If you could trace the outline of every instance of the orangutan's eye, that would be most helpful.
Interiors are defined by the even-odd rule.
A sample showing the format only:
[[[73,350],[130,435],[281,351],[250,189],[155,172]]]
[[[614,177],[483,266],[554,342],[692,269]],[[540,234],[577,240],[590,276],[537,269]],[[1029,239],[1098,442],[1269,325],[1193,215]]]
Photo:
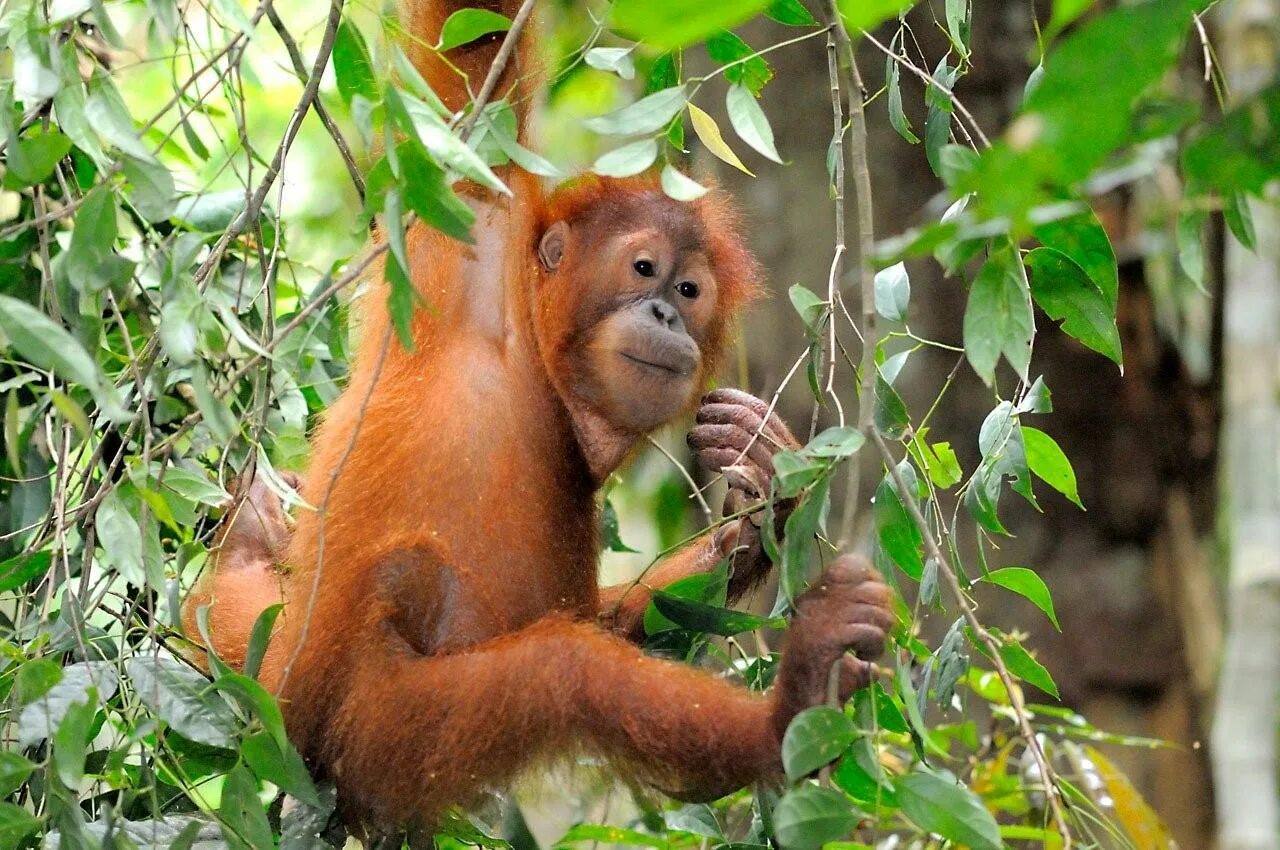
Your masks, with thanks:
[[[698,285],[691,281],[683,281],[677,285],[676,289],[679,294],[683,297],[691,300],[697,298],[700,292]]]
[[[652,261],[647,259],[640,259],[633,262],[633,267],[636,272],[643,277],[650,278],[655,276],[656,270]]]

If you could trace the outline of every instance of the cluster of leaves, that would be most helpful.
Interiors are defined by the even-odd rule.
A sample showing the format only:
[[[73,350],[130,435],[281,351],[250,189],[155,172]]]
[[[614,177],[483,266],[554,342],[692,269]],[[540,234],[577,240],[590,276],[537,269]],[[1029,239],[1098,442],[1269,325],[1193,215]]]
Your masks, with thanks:
[[[13,78],[0,81],[5,222],[0,228],[0,390],[5,396],[0,467],[0,689],[7,747],[0,760],[0,845],[318,847],[333,795],[315,788],[283,732],[279,709],[253,678],[274,611],[260,620],[247,669],[235,674],[210,658],[212,681],[188,664],[177,604],[205,563],[211,526],[239,470],[254,470],[286,499],[294,494],[276,470],[300,464],[309,427],[340,391],[347,369],[346,317],[336,296],[358,276],[342,264],[295,252],[279,177],[296,139],[348,169],[363,212],[346,223],[357,232],[382,216],[392,325],[404,338],[418,297],[409,282],[404,232],[410,216],[466,241],[473,215],[452,189],[460,178],[506,193],[494,169],[509,162],[549,178],[559,169],[519,143],[513,106],[500,100],[459,116],[448,112],[390,39],[368,37],[334,5],[309,70],[282,15],[263,5],[250,16],[232,0],[180,12],[169,0],[60,0],[6,6],[0,24]],[[1197,6],[1186,0],[1152,0],[1099,16],[1061,36],[1090,3],[1058,2],[1044,38],[1054,47],[1033,77],[1023,110],[1005,138],[979,150],[952,142],[971,133],[952,91],[970,66],[971,5],[946,0],[944,27],[952,50],[926,72],[924,150],[955,201],[941,220],[878,246],[875,308],[891,328],[875,350],[875,436],[900,449],[874,496],[876,559],[918,587],[916,612],[903,608],[893,674],[843,708],[821,707],[801,715],[785,737],[786,793],[744,793],[710,807],[646,808],[635,825],[574,827],[562,843],[600,841],[658,847],[779,844],[800,850],[850,836],[927,835],[981,849],[1027,838],[1055,846],[1017,712],[1044,734],[1076,827],[1111,847],[1154,818],[1092,743],[1114,741],[1068,711],[1020,703],[988,665],[1053,695],[1053,679],[1015,635],[992,630],[996,652],[962,619],[931,649],[913,629],[920,611],[943,607],[945,568],[927,549],[925,531],[940,539],[965,593],[979,580],[1025,596],[1057,624],[1048,590],[1031,569],[987,569],[981,541],[1005,533],[997,507],[1005,486],[1035,505],[1034,477],[1079,502],[1071,466],[1052,438],[1022,419],[1050,412],[1048,388],[1030,375],[1037,306],[1083,344],[1118,362],[1115,255],[1086,198],[1099,172],[1139,173],[1175,141],[1192,203],[1179,231],[1194,234],[1217,199],[1241,242],[1253,243],[1244,198],[1280,172],[1274,133],[1280,114],[1276,88],[1208,126],[1184,109],[1157,109],[1149,91],[1173,64]],[[707,152],[746,170],[699,95],[712,76],[728,81],[725,109],[737,140],[781,163],[760,97],[773,75],[766,51],[752,48],[732,29],[762,14],[800,33],[774,48],[827,36],[813,12],[797,0],[706,2],[619,0],[571,64],[638,87],[636,102],[586,121],[587,131],[626,143],[595,160],[596,172],[625,176],[661,164],[663,188],[675,198],[694,199],[705,189],[673,167],[686,146],[686,119]],[[774,497],[797,500],[782,541],[767,539],[783,580],[768,618],[726,610],[723,570],[660,592],[645,622],[657,651],[722,663],[754,688],[769,685],[777,659],[742,649],[739,636],[784,624],[783,616],[829,548],[822,541],[836,471],[871,445],[865,432],[840,424],[779,460]],[[964,325],[965,356],[998,399],[978,438],[983,461],[966,476],[949,444],[929,440],[928,416],[914,421],[893,384],[923,340],[908,325],[912,289],[901,258],[931,256],[971,287]],[[246,115],[270,70],[296,69],[285,130],[262,140]],[[791,293],[810,338],[811,383],[819,400],[825,331],[844,311],[801,287]],[[912,66],[900,32],[889,43],[887,118],[909,144],[920,142],[905,115],[902,69]],[[468,9],[446,23],[437,51],[511,28],[501,15]],[[907,12],[911,0],[840,0],[844,26],[856,34]],[[158,88],[127,84],[119,60],[133,50],[170,75]],[[461,816],[440,843],[510,847]],[[978,546],[967,559],[953,536],[962,505],[978,530]],[[716,66],[701,78],[683,75],[685,53],[699,48]],[[367,169],[353,161],[335,113],[362,148],[381,152]],[[266,16],[288,55],[262,42]],[[317,91],[331,62],[337,91]]]

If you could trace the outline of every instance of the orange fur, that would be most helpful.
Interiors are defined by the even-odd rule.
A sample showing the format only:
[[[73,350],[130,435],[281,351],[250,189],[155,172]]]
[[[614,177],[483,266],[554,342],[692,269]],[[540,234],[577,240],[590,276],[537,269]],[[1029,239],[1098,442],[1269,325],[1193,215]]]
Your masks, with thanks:
[[[563,393],[575,376],[562,373],[552,349],[568,344],[578,311],[574,276],[552,277],[537,260],[538,239],[552,222],[609,221],[659,212],[699,238],[718,282],[718,308],[700,343],[704,380],[720,357],[731,318],[756,293],[758,270],[740,237],[732,205],[717,191],[685,207],[663,197],[655,179],[583,178],[546,197],[536,179],[513,169],[506,174],[513,198],[467,189],[478,215],[471,247],[417,224],[407,236],[411,278],[430,306],[413,317],[414,350],[402,348],[388,329],[384,289],[377,287],[365,298],[362,338],[348,389],[328,412],[317,433],[304,498],[322,511],[302,510],[288,550],[287,606],[260,676],[281,697],[289,735],[316,771],[336,781],[347,817],[379,827],[428,826],[447,804],[465,804],[541,759],[583,751],[604,755],[629,774],[684,797],[709,798],[780,771],[779,738],[786,721],[777,702],[682,665],[646,657],[631,641],[601,625],[618,605],[619,632],[635,635],[647,595],[598,592],[596,485]],[[213,600],[215,649],[226,658],[241,659],[250,623],[277,594],[269,560],[221,565],[193,602]],[[718,560],[722,543],[707,536],[660,571],[661,582],[706,569]],[[430,43],[455,3],[415,2],[406,17],[416,36]],[[466,102],[465,90],[432,59],[423,72],[446,102],[456,108]],[[491,42],[453,57],[473,76],[483,73],[496,47]],[[568,257],[566,267],[588,269],[590,257]],[[812,690],[825,695],[825,666]],[[822,651],[844,651],[829,640]]]

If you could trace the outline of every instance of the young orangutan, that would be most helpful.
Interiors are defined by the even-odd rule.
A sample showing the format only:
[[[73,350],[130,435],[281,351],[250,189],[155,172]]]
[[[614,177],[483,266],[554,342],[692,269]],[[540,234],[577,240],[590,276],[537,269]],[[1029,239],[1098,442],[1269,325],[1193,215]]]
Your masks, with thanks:
[[[655,179],[583,179],[547,196],[532,176],[513,169],[504,175],[515,197],[467,189],[477,216],[470,247],[419,224],[407,235],[411,278],[432,309],[415,313],[412,352],[391,341],[383,296],[371,293],[350,385],[320,426],[302,496],[324,511],[301,511],[287,551],[281,622],[260,677],[282,700],[288,733],[315,772],[336,782],[345,817],[374,829],[426,830],[447,805],[469,803],[539,761],[584,751],[603,756],[619,771],[683,799],[710,799],[781,772],[780,738],[795,713],[826,700],[830,670],[841,664],[840,697],[866,684],[892,622],[887,589],[864,559],[839,557],[798,601],[775,685],[768,694],[755,693],[687,666],[646,656],[635,644],[649,592],[597,587],[598,519],[596,490],[646,433],[688,410],[723,354],[728,326],[756,289],[757,271],[726,200],[715,192],[688,204],[665,197]],[[774,453],[797,442],[761,401],[735,390],[718,390],[705,397],[689,440],[704,464],[715,471],[736,463],[730,510],[758,500],[745,482],[768,485]],[[200,605],[211,602],[213,648],[225,658],[241,659],[253,619],[282,593],[269,552],[249,558],[229,550],[186,608],[189,622]],[[744,517],[696,541],[646,577],[652,587],[710,568],[737,547],[730,595],[738,597],[770,567],[753,520]],[[416,39],[435,44],[440,24],[461,2],[422,2],[407,14]],[[436,62],[422,61],[423,74],[452,109],[468,103],[463,83]],[[474,80],[483,78],[497,46],[491,43],[462,47],[450,58]],[[274,515],[261,489],[239,517]],[[510,15],[517,2],[493,6]]]

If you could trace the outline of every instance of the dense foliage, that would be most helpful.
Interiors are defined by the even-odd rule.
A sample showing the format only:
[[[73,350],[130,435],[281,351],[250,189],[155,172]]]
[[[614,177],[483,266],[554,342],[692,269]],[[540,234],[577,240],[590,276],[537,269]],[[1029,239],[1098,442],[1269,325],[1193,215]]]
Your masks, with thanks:
[[[816,707],[797,718],[784,741],[787,788],[749,790],[711,806],[678,806],[641,798],[634,823],[573,826],[560,843],[608,842],[649,847],[872,845],[892,835],[987,850],[1009,845],[1164,847],[1160,822],[1095,744],[1123,742],[1052,702],[1055,681],[1018,635],[979,621],[969,591],[980,581],[1028,598],[1057,626],[1050,592],[1032,569],[986,565],[1007,490],[1036,505],[1036,481],[1079,503],[1073,469],[1052,436],[1050,389],[1038,378],[1033,353],[1037,323],[1050,322],[1119,365],[1116,257],[1089,200],[1094,191],[1173,170],[1182,193],[1169,215],[1179,281],[1203,281],[1203,228],[1217,210],[1242,244],[1254,240],[1244,198],[1280,175],[1280,82],[1222,115],[1167,83],[1179,64],[1201,56],[1198,1],[1155,0],[1097,11],[1088,0],[1055,0],[1019,116],[991,142],[962,104],[973,29],[984,25],[968,0],[932,4],[951,45],[945,56],[922,57],[902,19],[913,0],[843,0],[839,13],[793,0],[624,0],[556,12],[550,134],[568,154],[553,162],[519,145],[510,103],[450,116],[405,60],[392,14],[369,16],[336,0],[324,14],[223,0],[181,7],[167,0],[18,0],[0,18],[8,74],[0,83],[4,168],[0,231],[0,389],[4,404],[0,492],[0,697],[6,747],[0,758],[0,847],[58,846],[322,846],[333,793],[315,786],[285,736],[278,706],[252,676],[216,667],[211,681],[184,660],[177,603],[205,564],[211,531],[240,471],[253,468],[283,496],[294,495],[277,470],[304,467],[308,428],[342,388],[348,361],[347,297],[376,256],[385,253],[396,327],[422,306],[405,275],[404,226],[410,216],[465,239],[473,216],[450,187],[461,178],[504,190],[495,167],[510,161],[553,180],[585,158],[599,174],[626,175],[657,167],[669,195],[690,200],[705,189],[677,168],[693,144],[738,169],[740,145],[782,164],[768,118],[772,50],[830,50],[835,101],[828,160],[833,197],[856,197],[859,223],[846,234],[840,207],[831,280],[789,291],[808,338],[791,376],[804,373],[831,426],[779,462],[774,496],[801,500],[775,550],[780,591],[769,617],[725,611],[723,572],[659,593],[646,621],[654,650],[721,667],[755,687],[768,686],[776,659],[752,633],[784,627],[789,604],[851,524],[826,520],[833,490],[858,492],[849,460],[872,452],[883,477],[853,502],[872,511],[876,561],[902,588],[901,627],[880,681],[846,706]],[[982,463],[965,471],[951,446],[928,435],[933,408],[909,411],[893,385],[916,349],[938,344],[911,331],[912,288],[902,259],[931,256],[968,292],[961,354],[990,388],[993,408],[977,436]],[[871,243],[863,118],[857,59],[886,63],[886,88],[866,93],[866,120],[890,122],[906,144],[921,144],[948,200],[919,229]],[[440,50],[513,25],[494,13],[462,12],[447,25]],[[496,827],[460,813],[438,843],[508,847]],[[762,14],[779,23],[777,44],[754,48],[732,30]],[[948,612],[955,623],[932,645],[914,626],[922,612]],[[360,250],[375,214],[387,238],[373,253]],[[913,127],[903,103],[924,97],[925,124]],[[263,617],[251,655],[260,659],[275,610]],[[845,417],[854,386],[864,402]]]

